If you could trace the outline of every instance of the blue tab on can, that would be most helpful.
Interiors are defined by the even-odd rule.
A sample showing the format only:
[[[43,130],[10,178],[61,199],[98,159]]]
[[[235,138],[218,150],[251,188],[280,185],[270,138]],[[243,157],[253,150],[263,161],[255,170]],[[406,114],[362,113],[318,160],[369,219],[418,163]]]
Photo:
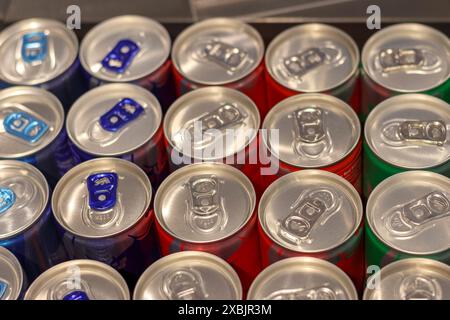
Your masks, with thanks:
[[[63,300],[90,300],[86,292],[79,290],[81,291],[74,291],[69,293],[63,297]]]
[[[110,52],[105,56],[101,62],[102,66],[106,69],[113,72],[118,73],[123,73],[128,67],[140,49],[138,45],[133,41],[129,39],[123,39],[118,42]]]
[[[23,60],[29,63],[38,62],[42,62],[46,58],[48,49],[48,44],[47,35],[43,32],[32,32],[25,34],[22,38],[22,43],[21,54]]]
[[[89,206],[93,209],[99,211],[104,211],[110,209],[114,207],[116,203],[116,196],[118,180],[118,175],[115,173],[109,172],[111,173],[98,173],[90,175],[87,180],[87,186],[89,193]]]
[[[6,117],[3,122],[4,127],[7,133],[22,139],[32,144],[38,142],[41,137],[46,133],[49,127],[46,123],[33,117],[33,116],[24,112],[13,112]]]
[[[3,282],[5,281],[0,280],[0,299],[2,299],[5,294],[8,287],[7,283]]]
[[[126,125],[140,116],[144,112],[144,108],[140,104],[134,100],[130,98],[124,98],[119,102],[110,110],[100,117],[100,125],[104,130],[112,132],[116,132]]]
[[[16,198],[15,194],[11,189],[3,187],[0,187],[0,214],[2,214],[3,213],[14,205]]]

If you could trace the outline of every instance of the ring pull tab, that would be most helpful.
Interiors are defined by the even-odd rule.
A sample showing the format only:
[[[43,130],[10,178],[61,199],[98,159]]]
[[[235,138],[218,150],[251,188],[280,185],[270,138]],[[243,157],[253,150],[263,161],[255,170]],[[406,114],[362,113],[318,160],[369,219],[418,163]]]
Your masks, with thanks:
[[[384,73],[395,72],[400,70],[411,69],[420,69],[424,65],[425,59],[422,51],[418,49],[412,48],[389,48],[382,50],[379,54],[379,62],[382,69]]]
[[[162,290],[169,299],[174,300],[205,300],[209,296],[205,290],[204,283],[201,274],[197,271],[191,268],[183,268],[169,273],[164,277],[162,285],[163,286]]]
[[[60,282],[51,290],[48,291],[48,300],[93,300],[93,295],[88,285],[85,280],[80,279],[80,270],[77,268],[67,270],[71,273],[67,279]]]
[[[87,180],[87,186],[89,194],[89,206],[93,209],[99,211],[105,211],[110,209],[114,207],[116,203],[117,190],[118,180],[118,174],[111,172],[107,173],[97,173],[89,176]]]
[[[44,135],[48,131],[49,127],[44,121],[40,120],[29,114],[21,111],[11,113],[4,119],[3,124],[5,131],[11,135],[27,142],[33,144],[37,143]]]
[[[129,39],[123,39],[118,41],[111,51],[105,56],[101,62],[102,66],[108,71],[120,74],[124,73],[130,65],[140,49],[137,43]]]
[[[23,35],[22,39],[21,56],[23,61],[30,64],[34,65],[38,65],[42,63],[46,59],[48,52],[48,40],[47,35],[43,32],[31,32]]]
[[[90,300],[86,292],[79,290],[78,291],[74,291],[69,293],[64,296],[62,300]]]
[[[226,69],[228,73],[232,74],[239,70],[243,68],[246,63],[250,63],[247,52],[237,47],[228,44],[216,39],[213,39],[201,45],[201,47],[198,53],[201,58],[206,59]]]
[[[144,108],[139,103],[134,100],[130,98],[125,98],[120,101],[111,109],[104,114],[100,117],[99,122],[102,128],[107,131],[112,132],[116,132],[118,131],[144,113]]]
[[[4,300],[2,299],[6,298],[6,294],[8,289],[9,288],[8,283],[1,279],[0,280],[0,300]]]
[[[385,125],[382,130],[383,138],[389,145],[396,146],[403,146],[407,144],[413,144],[422,143],[431,144],[439,146],[443,146],[446,141],[447,131],[446,124],[440,120],[420,121],[422,120],[413,120],[411,121],[397,121],[391,122]]]
[[[316,287],[308,289],[289,289],[279,290],[272,293],[265,298],[265,300],[337,300],[337,293],[326,284],[322,286]]]
[[[401,283],[399,287],[399,293],[402,300],[441,300],[442,290],[440,286],[437,281],[432,278],[426,276],[418,275],[412,275],[404,278]]]
[[[16,201],[16,196],[12,189],[4,187],[0,187],[0,214],[4,213],[14,205]]]

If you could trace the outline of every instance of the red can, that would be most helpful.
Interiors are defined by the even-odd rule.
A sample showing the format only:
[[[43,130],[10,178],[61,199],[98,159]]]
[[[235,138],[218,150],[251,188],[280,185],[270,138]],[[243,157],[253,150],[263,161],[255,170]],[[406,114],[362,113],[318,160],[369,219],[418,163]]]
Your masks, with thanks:
[[[256,211],[256,196],[252,185],[248,178],[236,168],[222,163],[201,163],[187,166],[180,169],[171,174],[163,183],[158,190],[155,198],[154,209],[157,222],[156,226],[160,244],[160,249],[163,256],[176,252],[189,250],[210,252],[226,260],[238,272],[245,292],[261,269],[260,261]]]
[[[323,94],[301,94],[286,99],[275,106],[267,115],[262,126],[263,130],[260,134],[260,149],[264,149],[268,155],[265,163],[261,162],[261,169],[271,167],[271,175],[261,171],[257,188],[263,190],[278,178],[288,173],[305,169],[320,169],[338,174],[348,180],[361,194],[361,156],[362,148],[360,123],[354,110],[347,104],[341,100],[332,96]]]
[[[325,93],[338,97],[351,105],[357,113],[360,109],[360,96],[359,65],[360,57],[358,47],[352,38],[340,29],[327,25],[313,23],[293,27],[276,36],[268,47],[265,59],[268,106],[270,108],[287,97],[301,93]]]
[[[260,237],[261,260],[264,267],[284,258],[296,256],[309,256],[327,260],[337,265],[351,277],[358,289],[363,290],[364,269],[363,232],[363,208],[361,199],[355,188],[346,180],[335,174],[320,170],[304,170],[288,174],[274,182],[265,192],[260,200],[258,212]]]
[[[173,44],[172,56],[176,91],[177,97],[191,90],[206,86],[217,85],[224,86],[241,91],[251,98],[259,108],[263,117],[267,111],[267,106],[265,93],[264,65],[262,61],[264,54],[264,43],[259,33],[249,25],[237,20],[225,18],[215,18],[202,21],[193,25],[182,32]]]

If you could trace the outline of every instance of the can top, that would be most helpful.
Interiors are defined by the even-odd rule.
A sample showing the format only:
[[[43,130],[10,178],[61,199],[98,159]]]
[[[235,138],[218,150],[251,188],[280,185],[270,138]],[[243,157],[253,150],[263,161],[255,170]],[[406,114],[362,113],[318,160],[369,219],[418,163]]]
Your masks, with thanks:
[[[365,138],[371,150],[384,161],[396,166],[409,169],[421,169],[433,167],[450,161],[450,105],[444,101],[428,95],[418,94],[405,94],[392,97],[377,105],[367,118],[365,126]]]
[[[18,86],[1,90],[0,95],[0,158],[7,159],[15,159],[30,156],[43,149],[53,142],[62,130],[64,122],[64,110],[59,100],[51,93],[43,89],[32,87]]]
[[[224,260],[210,253],[195,251],[184,251],[168,255],[160,259],[151,265],[141,276],[136,285],[133,296],[133,300],[238,300],[242,299],[242,290],[241,283],[237,274],[233,268]]]
[[[311,23],[293,27],[286,30],[274,38],[268,47],[265,59],[266,67],[269,73],[274,80],[285,87],[298,92],[324,92],[335,88],[343,84],[358,72],[358,67],[360,58],[358,47],[352,38],[340,29],[325,24]]]
[[[333,264],[325,260],[311,257],[291,257],[276,262],[265,269],[259,274],[253,282],[249,290],[247,300],[358,300],[357,292],[351,280],[343,271]]]
[[[15,300],[19,299],[22,289],[24,281],[24,277],[23,270],[19,262],[15,256],[10,251],[5,248],[0,246],[0,300]]]
[[[340,99],[324,94],[302,94],[287,98],[272,108],[265,118],[262,128],[267,130],[267,135],[262,135],[262,141],[271,153],[276,156],[283,162],[300,168],[317,168],[331,165],[343,159],[353,151],[359,141],[361,133],[361,128],[358,117],[351,107]]]
[[[121,275],[113,268],[101,262],[90,260],[83,260],[73,260],[61,263],[49,269],[43,273],[31,284],[26,293],[24,299],[27,300],[130,300],[130,295],[127,284]]]
[[[253,101],[244,94],[234,89],[213,86],[201,88],[190,92],[180,97],[171,106],[164,117],[164,129],[165,137],[173,148],[182,155],[192,159],[209,161],[218,160],[232,156],[244,150],[257,136],[260,123],[259,111]]]
[[[280,246],[298,252],[322,252],[330,250],[343,244],[354,234],[361,223],[363,215],[363,208],[361,200],[357,191],[348,181],[338,175],[321,170],[301,170],[286,175],[278,179],[268,187],[261,198],[258,211],[259,221],[264,233]]]
[[[213,18],[196,23],[184,30],[176,39],[173,46],[172,55],[172,60],[177,71],[189,80],[200,84],[209,85],[220,85],[234,82],[243,78],[251,73],[260,63],[264,55],[264,44],[260,35],[254,28],[247,24],[235,19],[223,18]]]
[[[417,255],[426,255],[440,253],[450,249],[450,235],[448,231],[450,227],[450,179],[440,174],[424,171],[407,171],[392,176],[386,179],[373,190],[369,197],[366,208],[368,224],[377,237],[388,246],[405,253]]]
[[[48,207],[49,193],[49,188],[45,178],[41,172],[33,166],[25,162],[12,160],[0,160],[0,240],[8,239],[20,234],[30,227],[38,220]]]
[[[70,30],[61,22],[55,20],[36,18],[18,21],[5,29],[0,34],[0,60],[2,64],[0,71],[0,79],[5,82],[18,85],[38,85],[53,80],[63,73],[73,64],[77,57],[78,51],[78,41],[74,32]]]
[[[363,300],[450,300],[450,266],[436,260],[421,258],[409,258],[393,262],[381,269],[380,277],[378,286],[373,289],[365,288]]]
[[[450,73],[450,42],[446,35],[428,26],[412,23],[405,23],[386,27],[372,35],[363,47],[362,54],[362,64],[365,72],[371,79],[384,88],[399,92],[417,92],[432,89],[448,80]]]
[[[108,19],[97,25],[88,32],[81,42],[80,51],[80,61],[84,69],[92,76],[105,81],[114,82],[126,82],[140,79],[156,71],[169,57],[171,46],[171,39],[166,29],[160,24],[154,20],[142,16],[130,15],[125,15]]]
[[[53,214],[60,225],[69,232],[77,236],[88,238],[106,238],[124,232],[138,223],[148,213],[152,195],[152,187],[146,174],[136,165],[126,160],[115,158],[98,158],[83,163],[73,168],[60,179],[53,193],[52,202]]]
[[[156,193],[154,207],[156,218],[163,229],[176,239],[193,243],[208,243],[221,240],[230,237],[243,228],[252,216],[255,208],[256,198],[254,189],[248,178],[240,171],[232,166],[221,163],[197,163],[180,168],[163,181]]]
[[[161,125],[162,119],[162,111],[158,100],[147,90],[134,84],[117,83],[104,85],[93,89],[81,96],[71,107],[67,117],[66,125],[69,138],[78,148],[87,153],[97,156],[118,156],[132,152],[151,140]]]

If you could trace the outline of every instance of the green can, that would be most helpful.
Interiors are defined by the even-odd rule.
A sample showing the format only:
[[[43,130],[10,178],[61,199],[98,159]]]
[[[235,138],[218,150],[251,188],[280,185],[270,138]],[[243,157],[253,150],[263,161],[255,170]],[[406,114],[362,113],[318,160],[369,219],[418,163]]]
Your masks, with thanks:
[[[412,170],[423,170],[435,172],[450,177],[450,106],[447,102],[432,96],[421,94],[406,94],[392,97],[384,101],[371,111],[366,121],[364,130],[365,136],[363,158],[363,194],[367,198],[375,187],[385,179],[397,173]]]
[[[386,179],[375,188],[368,199],[366,210],[366,267],[375,266],[382,267],[394,261],[406,258],[417,257],[429,258],[450,264],[450,208],[450,178],[433,172],[423,171],[409,171],[396,174]]]
[[[421,93],[436,96],[450,103],[450,41],[446,35],[428,26],[412,23],[405,23],[387,27],[375,33],[366,43],[363,48],[361,58],[362,63],[361,116],[363,121],[372,109],[378,104],[389,97],[406,93]]]

